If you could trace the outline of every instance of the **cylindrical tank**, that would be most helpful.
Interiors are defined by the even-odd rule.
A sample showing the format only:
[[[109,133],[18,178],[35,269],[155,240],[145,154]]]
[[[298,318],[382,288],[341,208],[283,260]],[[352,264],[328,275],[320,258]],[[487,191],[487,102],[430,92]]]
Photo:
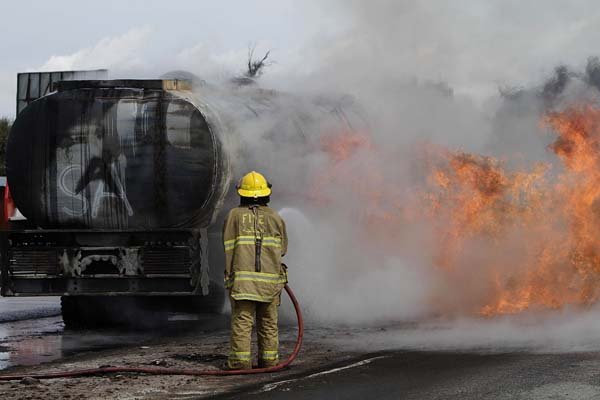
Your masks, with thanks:
[[[58,91],[33,102],[15,120],[7,145],[7,176],[13,197],[20,210],[33,224],[48,228],[74,228],[137,229],[196,227],[208,224],[225,188],[222,183],[227,170],[220,142],[197,107],[177,94],[186,90],[181,81],[82,81],[78,82],[63,82]]]
[[[60,81],[56,91],[31,103],[15,119],[7,145],[7,180],[17,207],[32,224],[44,228],[150,229],[207,227],[214,221],[227,195],[233,193],[230,182],[248,169],[263,169],[277,182],[277,175],[283,180],[299,174],[310,161],[306,157],[320,142],[316,132],[336,128],[345,129],[355,113],[351,107],[344,110],[339,103],[321,99],[304,100],[298,97],[256,88],[215,88],[207,85],[192,91],[190,81],[172,80],[130,80],[126,81]]]

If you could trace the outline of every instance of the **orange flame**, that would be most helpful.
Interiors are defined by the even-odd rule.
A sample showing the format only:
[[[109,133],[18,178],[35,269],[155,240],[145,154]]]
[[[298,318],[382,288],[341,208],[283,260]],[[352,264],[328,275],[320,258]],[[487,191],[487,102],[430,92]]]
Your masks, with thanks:
[[[591,305],[600,298],[600,108],[586,103],[548,114],[541,122],[557,134],[557,138],[549,147],[562,164],[553,175],[549,164],[539,164],[527,171],[512,171],[502,162],[494,158],[430,147],[425,152],[426,181],[403,190],[385,185],[383,174],[377,163],[352,165],[354,158],[362,152],[378,158],[378,150],[368,135],[348,132],[328,137],[321,142],[330,159],[330,167],[317,181],[313,193],[323,193],[323,187],[334,182],[346,186],[364,205],[364,222],[368,228],[370,240],[388,248],[394,244],[386,243],[385,238],[397,240],[408,222],[425,226],[432,232],[432,249],[422,250],[433,253],[433,263],[451,291],[463,299],[452,303],[455,312],[467,311],[487,316],[516,313],[529,310]]]

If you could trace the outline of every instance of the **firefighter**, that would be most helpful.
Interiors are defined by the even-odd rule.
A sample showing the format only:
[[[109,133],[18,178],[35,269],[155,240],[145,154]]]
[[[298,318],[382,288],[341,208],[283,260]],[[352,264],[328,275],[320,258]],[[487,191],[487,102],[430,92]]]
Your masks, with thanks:
[[[254,321],[256,320],[258,347],[258,367],[270,367],[278,364],[278,307],[280,303],[280,294],[287,281],[286,266],[280,261],[287,251],[287,237],[285,223],[276,211],[268,207],[272,187],[261,173],[253,171],[242,177],[237,187],[240,198],[240,205],[230,211],[224,223],[223,236],[226,262],[225,271],[225,286],[229,291],[231,306],[231,330],[230,351],[226,369],[252,369],[251,338]]]

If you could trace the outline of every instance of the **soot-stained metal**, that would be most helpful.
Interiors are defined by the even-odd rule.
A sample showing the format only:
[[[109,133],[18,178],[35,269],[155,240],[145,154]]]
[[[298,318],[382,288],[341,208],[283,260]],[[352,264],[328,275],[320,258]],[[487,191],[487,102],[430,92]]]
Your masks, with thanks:
[[[8,144],[7,173],[13,196],[21,211],[33,223],[41,227],[122,229],[189,228],[206,226],[212,218],[216,204],[206,204],[220,187],[217,178],[219,144],[202,113],[192,104],[171,91],[155,88],[154,81],[149,81],[148,87],[104,87],[92,81],[70,81],[58,86],[59,91],[39,99],[24,110],[15,121]]]
[[[46,95],[55,90],[55,86],[62,81],[89,79],[106,79],[108,72],[106,69],[101,69],[97,70],[63,71],[41,72],[33,72],[19,73],[17,77],[17,115],[32,102]]]
[[[203,82],[192,89],[191,81],[175,79],[159,80],[77,80],[54,82],[51,92],[29,102],[14,122],[7,145],[7,178],[16,205],[27,220],[11,226],[7,233],[11,243],[2,249],[2,295],[52,294],[57,295],[146,295],[150,296],[209,295],[222,293],[223,261],[221,226],[225,211],[239,203],[232,181],[250,169],[265,170],[275,181],[277,199],[284,205],[287,200],[302,201],[295,190],[276,180],[292,176],[305,181],[298,187],[309,187],[309,178],[298,174],[306,168],[306,156],[319,147],[322,135],[346,131],[365,122],[358,107],[343,99],[309,98],[251,87],[209,85]]]

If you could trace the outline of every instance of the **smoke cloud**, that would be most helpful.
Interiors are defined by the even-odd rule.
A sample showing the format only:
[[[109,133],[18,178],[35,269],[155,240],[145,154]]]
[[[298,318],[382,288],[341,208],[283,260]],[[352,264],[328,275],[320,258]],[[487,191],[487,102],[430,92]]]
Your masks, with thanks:
[[[563,284],[586,293],[586,302],[565,294],[564,303],[533,301],[540,293],[528,295],[532,307],[514,308],[495,302],[493,294],[508,290],[508,303],[517,297],[520,280],[539,270],[529,267],[537,247],[566,240],[570,226],[566,219],[558,216],[544,232],[533,219],[530,226],[518,225],[526,216],[519,206],[533,203],[536,195],[551,197],[545,191],[556,184],[565,167],[550,146],[557,138],[556,127],[542,123],[547,112],[560,112],[576,103],[598,101],[597,61],[587,58],[595,52],[592,19],[585,17],[585,3],[574,3],[565,10],[542,3],[533,4],[464,2],[459,6],[439,3],[377,1],[373,2],[346,2],[327,11],[345,19],[348,28],[328,40],[305,45],[303,70],[290,70],[284,81],[271,80],[270,84],[299,93],[344,93],[352,99],[345,107],[365,116],[367,127],[352,127],[352,135],[338,134],[334,150],[323,137],[305,156],[313,160],[307,169],[274,168],[275,162],[258,162],[276,183],[275,200],[278,187],[303,182],[315,202],[296,203],[281,212],[288,220],[292,244],[288,260],[292,285],[299,289],[310,318],[323,322],[347,324],[419,319],[441,316],[476,316],[490,310],[484,306],[494,304],[494,312],[506,313],[560,308],[571,303],[586,304],[599,293],[594,284],[561,281],[552,274],[560,275],[565,264],[542,276],[533,291],[552,291]],[[439,190],[441,183],[431,174],[444,170],[451,176],[471,167],[508,182],[498,185],[503,194],[491,205],[471,212],[458,203],[454,193]],[[266,159],[283,159],[295,166],[297,156],[279,148],[265,151]],[[464,197],[496,190],[494,181],[484,181],[485,187],[458,194]],[[463,222],[473,212],[484,222],[476,228]],[[468,239],[448,244],[461,230],[468,230]],[[441,212],[435,208],[435,201],[442,201]],[[505,331],[514,333],[519,329],[512,326]],[[527,173],[527,182],[522,181],[520,173]],[[557,263],[571,263],[566,256]],[[581,278],[596,283],[596,277]],[[554,30],[547,26],[568,27]]]
[[[272,116],[235,122],[244,139],[237,174],[247,167],[263,171],[274,184],[273,202],[289,224],[290,248],[286,261],[290,268],[290,282],[299,295],[309,319],[320,323],[363,324],[445,317],[459,318],[454,326],[420,337],[418,332],[395,343],[419,348],[424,342],[459,347],[466,333],[482,328],[470,338],[481,346],[503,342],[512,346],[525,346],[540,337],[558,341],[569,334],[568,324],[577,325],[586,344],[597,329],[593,317],[564,311],[518,337],[521,321],[477,319],[499,286],[509,291],[518,288],[534,243],[560,243],[569,222],[559,217],[542,236],[535,221],[541,214],[521,206],[546,195],[542,187],[555,187],[557,177],[565,168],[556,152],[548,148],[557,138],[556,126],[541,123],[546,112],[562,112],[574,104],[598,102],[599,61],[587,58],[596,53],[600,35],[596,25],[600,13],[590,0],[565,3],[467,0],[462,2],[382,1],[351,1],[307,4],[307,19],[318,14],[325,25],[320,36],[298,48],[273,53],[275,61],[257,83],[290,95],[269,98]],[[131,76],[138,68],[148,74],[142,54],[150,31],[137,29],[67,56],[54,56],[44,64],[43,69],[97,68],[96,59],[107,59],[108,66]],[[221,53],[203,42],[172,53],[168,61],[155,63],[156,70],[187,69],[206,80],[228,85],[246,62],[247,45]],[[470,191],[443,190],[444,186],[457,181],[462,170],[493,177]],[[482,205],[471,213],[456,200],[470,197]],[[481,227],[460,223],[467,215],[484,217]],[[539,335],[551,324],[564,325],[557,336]],[[451,245],[447,242],[467,228],[469,239]],[[550,273],[536,289],[556,287]],[[538,304],[541,309],[563,309],[561,304]],[[269,48],[268,42],[259,42],[257,54]],[[517,221],[529,218],[533,223],[524,229]],[[590,298],[597,296],[592,275]],[[510,218],[501,218],[505,209],[513,210]],[[504,224],[497,232],[490,222]],[[231,88],[246,96],[245,88]],[[315,118],[315,107],[322,113]]]
[[[50,57],[38,70],[45,71],[63,71],[87,69],[97,69],[100,62],[103,68],[110,68],[119,71],[137,70],[141,69],[144,64],[141,52],[144,46],[147,42],[151,33],[151,29],[147,27],[132,29],[119,36],[113,37],[107,37],[102,39],[92,47],[81,49],[71,54],[54,56]]]

